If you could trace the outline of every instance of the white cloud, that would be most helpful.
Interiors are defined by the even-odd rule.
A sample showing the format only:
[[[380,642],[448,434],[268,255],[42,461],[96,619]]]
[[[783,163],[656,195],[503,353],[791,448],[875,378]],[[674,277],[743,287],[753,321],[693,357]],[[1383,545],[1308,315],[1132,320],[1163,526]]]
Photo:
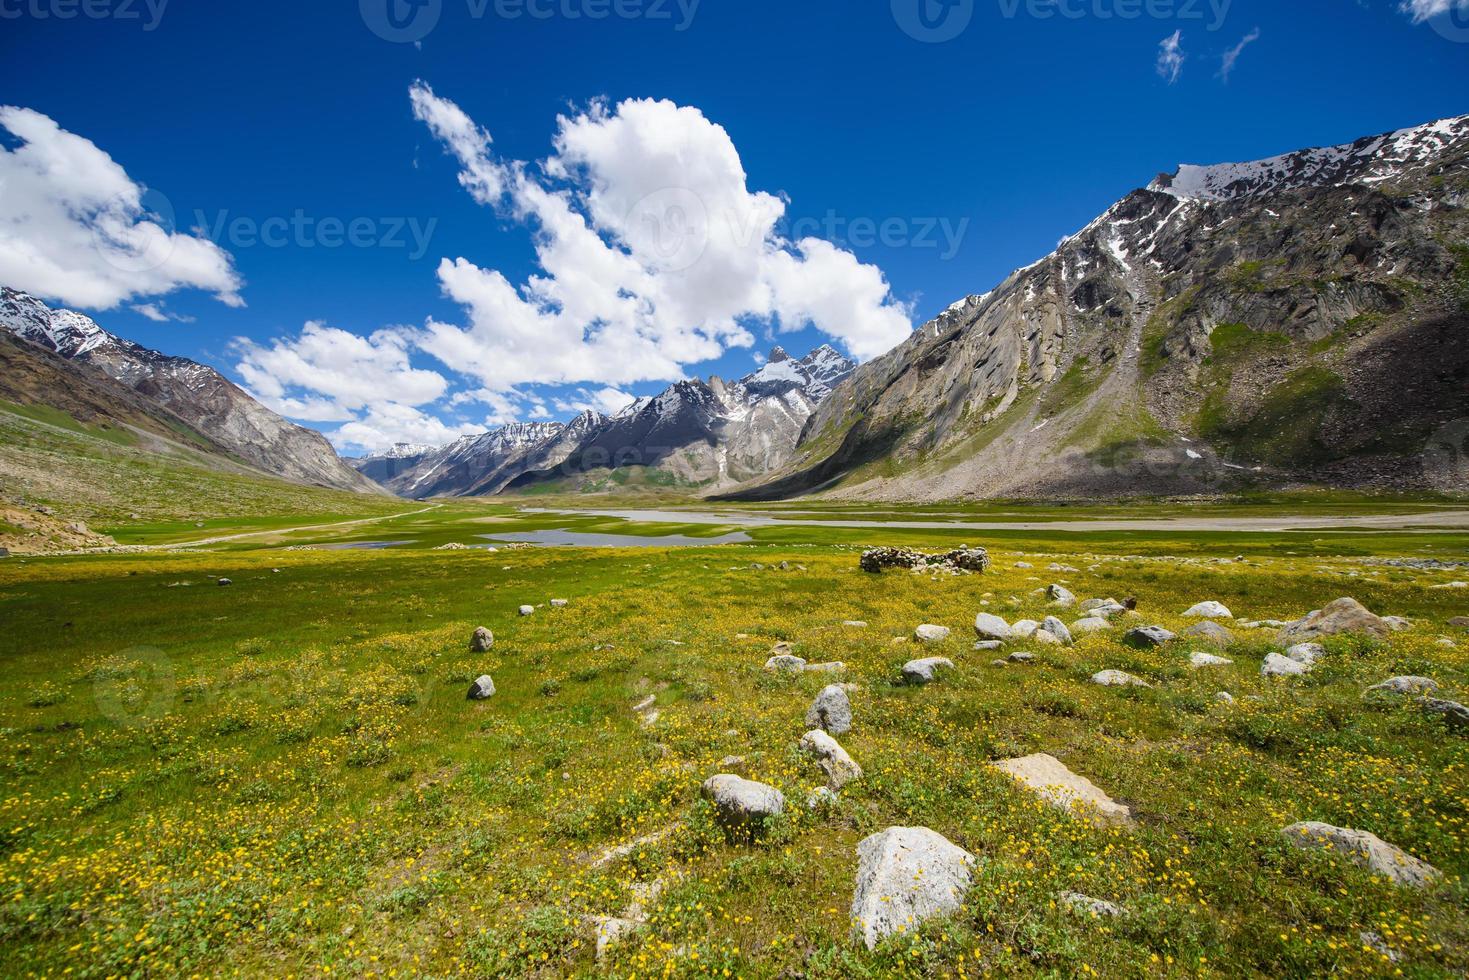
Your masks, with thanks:
[[[1223,55],[1219,77],[1227,84],[1241,54],[1247,46],[1260,39],[1261,35],[1261,30],[1257,27],[1244,37],[1238,44]]]
[[[1410,16],[1413,24],[1420,24],[1434,17],[1457,10],[1469,12],[1469,0],[1402,0],[1399,7],[1401,12]]]
[[[633,403],[636,399],[631,395],[612,386],[598,389],[580,388],[570,397],[555,399],[554,404],[557,413],[579,413],[593,411],[606,415],[614,415]]]
[[[162,303],[145,303],[132,305],[131,309],[150,320],[157,322],[171,322],[190,323],[195,322],[195,317],[174,313],[165,309]]]
[[[386,402],[372,407],[361,416],[327,433],[329,439],[340,451],[364,453],[380,452],[401,443],[436,446],[445,445],[465,435],[473,435],[484,431],[489,425],[447,424],[440,419],[411,406]]]
[[[1186,59],[1181,47],[1182,33],[1181,29],[1160,42],[1156,69],[1160,77],[1166,79],[1170,85],[1176,83],[1181,75],[1182,67]]]
[[[540,272],[520,285],[463,257],[443,260],[438,273],[443,292],[467,309],[468,326],[429,321],[417,343],[440,360],[475,377],[487,389],[504,392],[525,384],[626,384],[682,378],[685,366],[716,358],[728,348],[753,344],[747,324],[758,321],[791,331],[812,324],[862,358],[877,356],[903,340],[911,330],[909,310],[894,299],[881,271],[822,241],[787,242],[775,231],[786,204],[770,193],[750,192],[738,153],[727,133],[696,109],[653,100],[627,100],[614,108],[598,102],[575,116],[559,118],[553,153],[537,177],[525,163],[501,163],[490,153],[491,137],[455,105],[418,83],[409,92],[415,114],[460,162],[460,181],[478,202],[497,207],[532,230]]]
[[[359,421],[359,413],[388,413],[387,418],[410,419],[409,409],[439,400],[447,391],[450,383],[437,372],[412,367],[410,359],[410,334],[407,330],[388,328],[365,337],[316,322],[308,322],[295,339],[276,339],[266,347],[244,338],[237,338],[233,346],[240,359],[235,366],[253,395],[273,409],[295,419],[318,422]]]
[[[55,121],[31,109],[0,105],[0,126],[17,142],[13,149],[0,145],[0,282],[68,305],[106,311],[134,299],[163,295],[185,287],[211,292],[226,305],[241,306],[241,282],[229,254],[208,240],[168,229],[167,202],[131,179],[121,166],[89,140],[61,129]]]

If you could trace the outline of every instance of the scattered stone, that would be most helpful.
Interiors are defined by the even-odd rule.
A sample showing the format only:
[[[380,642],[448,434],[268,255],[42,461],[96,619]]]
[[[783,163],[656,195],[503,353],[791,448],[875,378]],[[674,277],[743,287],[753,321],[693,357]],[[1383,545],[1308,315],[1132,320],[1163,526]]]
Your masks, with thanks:
[[[534,606],[527,605],[520,606],[518,611],[520,616],[524,617],[533,615],[534,611],[535,611]]]
[[[1334,826],[1318,822],[1302,822],[1286,827],[1282,832],[1289,842],[1301,849],[1331,851],[1376,874],[1387,878],[1396,884],[1404,887],[1425,888],[1441,876],[1435,868],[1368,832]]]
[[[743,769],[746,763],[746,757],[738,755],[729,755],[720,760],[718,765],[722,770],[733,771]]]
[[[1032,663],[1036,659],[1034,654],[1026,652],[1017,652],[1011,654],[1007,659],[1008,663],[1023,664]]]
[[[1075,892],[1063,892],[1060,897],[1063,903],[1077,912],[1096,918],[1120,917],[1126,914],[1122,907],[1114,903],[1094,898]]]
[[[942,669],[954,670],[954,664],[950,659],[934,657],[915,660],[908,662],[903,668],[903,677],[907,683],[921,685],[929,683],[935,680],[938,671]]]
[[[488,628],[480,627],[475,629],[470,642],[470,652],[481,653],[488,652],[494,645],[494,635]]]
[[[809,673],[815,673],[836,674],[845,671],[846,667],[844,662],[830,662],[818,664],[807,664],[804,668],[804,672]]]
[[[1029,570],[1034,568],[1034,565],[1030,563],[1021,561],[1023,562],[1015,562],[1014,568],[1018,570]]]
[[[1201,652],[1193,652],[1190,657],[1191,664],[1195,667],[1224,666],[1233,664],[1232,660],[1214,655]]]
[[[1033,620],[1022,620],[1017,622],[1011,627],[1012,639],[1017,640],[1031,638],[1040,627],[1040,623]]]
[[[1272,652],[1265,656],[1260,673],[1265,677],[1279,677],[1302,676],[1310,670],[1307,665]]]
[[[1221,692],[1216,692],[1215,699],[1216,702],[1227,704],[1233,704],[1235,701],[1234,697],[1228,692]]]
[[[1216,601],[1205,601],[1195,605],[1183,613],[1183,617],[1192,618],[1221,619],[1234,619],[1233,614],[1227,607]]]
[[[1054,757],[1046,754],[1035,755],[994,763],[994,767],[1005,773],[1055,807],[1082,817],[1094,818],[1100,823],[1116,826],[1132,826],[1131,810],[1126,806],[1117,803],[1087,779],[1076,774]]]
[[[1030,639],[1037,644],[1057,646],[1062,645],[1062,640],[1047,630],[1043,629],[1038,629],[1031,635]]]
[[[1401,959],[1401,955],[1390,947],[1378,933],[1371,931],[1359,932],[1359,938],[1367,949],[1382,957],[1391,963],[1398,963]]]
[[[768,659],[765,664],[765,670],[778,671],[788,673],[803,673],[808,663],[802,658],[787,654],[781,654]]]
[[[1073,634],[1087,634],[1106,631],[1111,629],[1112,625],[1109,620],[1099,617],[1088,617],[1077,621],[1071,625],[1070,629]]]
[[[859,863],[850,914],[854,936],[872,950],[889,935],[912,930],[928,919],[958,911],[963,906],[977,858],[937,833],[925,827],[892,827],[864,839],[857,847]]]
[[[1429,678],[1418,676],[1398,676],[1367,688],[1369,692],[1383,692],[1397,694],[1420,694],[1436,692],[1439,686],[1436,681]]]
[[[1392,631],[1397,632],[1404,632],[1409,630],[1413,627],[1411,621],[1403,617],[1394,616],[1381,617],[1383,622],[1387,624]]]
[[[1004,642],[1010,640],[1013,635],[1012,627],[1001,617],[986,613],[981,613],[976,616],[975,625],[975,631],[982,640],[987,640]]]
[[[1004,645],[1003,641],[995,640],[977,641],[972,648],[977,651],[992,651],[1001,649]]]
[[[1070,645],[1074,642],[1071,632],[1061,620],[1053,616],[1045,619],[1042,627],[1044,632],[1048,633],[1063,645]]]
[[[1131,686],[1147,688],[1151,688],[1153,685],[1128,673],[1117,670],[1105,670],[1096,674],[1091,678],[1091,682],[1100,686],[1113,687],[1126,687]]]
[[[12,557],[8,549],[0,546],[0,558],[7,558]]]
[[[817,729],[806,733],[802,738],[800,744],[801,749],[816,759],[828,779],[828,787],[833,791],[839,791],[850,782],[861,777],[863,773],[861,768],[835,739],[825,731]]]
[[[635,713],[642,714],[653,708],[656,703],[656,696],[649,695],[632,708]]]
[[[915,636],[918,641],[925,643],[937,643],[947,641],[951,635],[951,630],[946,627],[929,624],[916,627]]]
[[[568,600],[564,599],[550,599],[550,605],[554,608],[566,608],[569,604]]]
[[[782,641],[775,644],[771,650],[771,655],[778,656],[790,655],[793,651],[793,647],[791,643]]]
[[[1420,699],[1419,704],[1426,712],[1443,715],[1447,726],[1456,731],[1464,731],[1469,730],[1469,709],[1460,703],[1449,700],[1425,697]]]
[[[806,805],[808,810],[819,810],[833,807],[838,803],[839,797],[830,788],[823,786],[814,788],[807,796]]]
[[[483,675],[472,684],[467,695],[467,700],[479,701],[488,699],[497,692],[492,678],[488,675]]]
[[[840,735],[850,731],[852,723],[852,715],[850,703],[846,690],[840,685],[829,685],[819,693],[808,710],[805,723],[810,727],[819,728],[836,735]]]
[[[1058,584],[1053,584],[1047,588],[1046,595],[1053,605],[1064,607],[1074,606],[1077,600],[1074,594],[1064,587]]]
[[[1123,643],[1134,648],[1147,649],[1159,647],[1175,639],[1175,634],[1159,626],[1133,628],[1126,633],[1123,638]]]
[[[1391,632],[1391,627],[1352,598],[1341,598],[1284,627],[1279,636],[1281,643],[1297,643],[1345,633],[1362,633],[1384,638]]]
[[[228,587],[233,585],[232,579],[226,578],[220,578],[218,581],[218,585],[222,587]]]
[[[644,928],[644,923],[620,917],[597,916],[592,920],[596,928],[596,944],[595,949],[596,957],[599,961],[604,959],[611,948],[620,943],[627,937]]]
[[[1448,622],[1449,625],[1467,629],[1469,629],[1469,617],[1465,617],[1464,616],[1451,618]]]
[[[728,833],[752,840],[759,835],[766,821],[783,813],[785,800],[780,791],[766,784],[744,779],[734,774],[721,774],[709,778],[701,787],[702,795],[713,803],[718,820]]]
[[[1463,589],[1469,589],[1469,582],[1463,581],[1454,581],[1429,587],[1438,590]]]
[[[876,548],[864,552],[860,559],[860,566],[864,572],[876,574],[888,568],[900,568],[918,571],[935,570],[972,572],[983,573],[988,569],[990,562],[987,552],[981,548],[964,548],[944,554],[930,555],[904,548]]]
[[[1289,659],[1308,667],[1314,666],[1317,660],[1324,656],[1326,651],[1322,645],[1314,643],[1302,643],[1294,645],[1287,649],[1285,656]]]
[[[1232,633],[1226,628],[1212,621],[1206,620],[1186,630],[1183,635],[1190,638],[1209,643],[1222,647],[1226,647],[1232,644],[1234,638]]]
[[[864,629],[868,627],[868,623],[864,621],[850,620],[843,623],[845,627],[860,629]]]

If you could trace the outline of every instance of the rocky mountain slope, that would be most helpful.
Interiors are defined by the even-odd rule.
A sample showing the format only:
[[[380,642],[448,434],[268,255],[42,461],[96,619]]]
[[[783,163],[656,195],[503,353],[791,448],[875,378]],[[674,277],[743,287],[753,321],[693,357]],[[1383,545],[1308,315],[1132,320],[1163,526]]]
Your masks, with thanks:
[[[509,489],[583,488],[609,482],[621,485],[636,481],[655,486],[726,488],[771,473],[789,460],[805,423],[815,408],[856,365],[826,344],[797,361],[777,347],[761,369],[733,383],[716,378],[679,382],[653,398],[640,399],[613,417],[587,412],[566,425],[559,423],[519,423],[467,438],[426,454],[410,446],[356,461],[353,465],[399,495],[410,497],[489,495]]]
[[[112,335],[84,315],[68,310],[52,310],[33,296],[7,288],[0,288],[0,325],[19,338],[73,362],[96,369],[156,405],[160,406],[214,443],[259,470],[300,483],[363,492],[381,493],[380,487],[345,464],[321,434],[295,425],[269,410],[211,368],[185,358],[168,356]]]
[[[1321,484],[1350,487],[1469,490],[1434,462],[1437,442],[1463,444],[1455,426],[1469,416],[1469,117],[1460,117],[1326,149],[1307,150],[1253,163],[1181,168],[1130,194],[1039,262],[1015,272],[993,291],[962,300],[888,354],[860,367],[813,412],[792,463],[740,497],[770,499],[821,491],[837,497],[925,500],[991,496],[1073,497],[1112,494],[1208,492],[1247,485]]]

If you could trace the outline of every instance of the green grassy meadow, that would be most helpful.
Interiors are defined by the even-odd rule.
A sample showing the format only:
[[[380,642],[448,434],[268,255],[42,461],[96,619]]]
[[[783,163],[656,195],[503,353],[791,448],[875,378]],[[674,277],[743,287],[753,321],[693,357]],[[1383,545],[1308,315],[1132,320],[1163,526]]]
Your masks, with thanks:
[[[156,545],[244,530],[266,533],[201,550],[0,561],[0,921],[0,972],[7,976],[344,976],[1141,977],[1464,976],[1469,970],[1469,742],[1411,704],[1362,692],[1390,675],[1426,674],[1453,700],[1469,696],[1469,633],[1446,622],[1469,613],[1469,590],[1437,588],[1469,573],[1371,565],[1371,556],[1466,558],[1463,533],[1324,531],[1269,535],[994,532],[787,526],[750,530],[751,544],[698,548],[433,550],[498,532],[546,529],[716,537],[734,526],[623,523],[611,518],[521,513],[502,503],[452,502],[424,513],[333,529],[287,532],[319,517],[254,514],[198,529],[174,520],[115,530]],[[868,952],[848,934],[858,840],[892,825],[931,827],[980,858],[965,908]],[[1258,673],[1275,631],[1237,629],[1229,667],[1192,669],[1187,640],[1142,653],[1118,642],[1128,624],[1183,628],[1188,605],[1217,598],[1243,619],[1294,619],[1344,594],[1415,625],[1385,641],[1339,637],[1309,677],[1271,682]],[[1085,597],[1137,597],[1139,614],[1068,648],[1010,646],[1037,654],[1031,665],[991,666],[997,654],[971,650],[976,612],[1039,620],[1051,612],[1039,590],[1056,581]],[[840,741],[866,772],[829,807],[806,807],[823,774],[797,750],[808,704],[832,676],[771,674],[763,665],[777,641],[811,662],[845,662],[856,724]],[[1422,893],[1396,888],[1340,859],[1290,848],[1279,829],[1304,819],[1369,830],[1440,868],[1445,880]],[[1135,810],[1136,829],[1107,828],[1046,808],[987,764],[1039,751],[1052,754]],[[740,773],[783,790],[786,812],[756,844],[726,842],[698,786],[741,755]],[[987,545],[996,565],[986,576],[863,575],[856,566],[861,545],[894,543],[941,550],[963,543]],[[593,917],[621,915],[640,884],[662,883],[643,928],[597,958]],[[923,689],[897,683],[905,660],[949,656],[958,668]],[[1125,918],[1084,917],[1057,900],[1067,890],[1120,903]],[[1110,667],[1149,679],[1153,689],[1099,688],[1087,678]],[[953,639],[933,647],[911,639],[920,623],[951,626]],[[499,691],[490,701],[466,701],[470,681],[489,673]],[[316,545],[409,540],[385,550],[319,550]],[[495,631],[492,652],[468,652],[475,626]],[[646,725],[632,708],[651,695],[659,717]],[[610,848],[652,835],[621,858],[598,862]],[[1370,931],[1396,961],[1364,943]]]

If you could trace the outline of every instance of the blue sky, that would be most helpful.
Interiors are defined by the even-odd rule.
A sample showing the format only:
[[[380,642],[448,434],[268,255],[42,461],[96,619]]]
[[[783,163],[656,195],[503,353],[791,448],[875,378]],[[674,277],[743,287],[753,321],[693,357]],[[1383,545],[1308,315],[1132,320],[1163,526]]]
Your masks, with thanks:
[[[826,340],[870,354],[892,334],[895,314],[914,326],[1042,255],[1130,190],[1178,164],[1246,160],[1469,112],[1469,1],[1417,0],[1421,13],[1461,5],[1419,24],[1398,0],[957,0],[949,11],[933,0],[925,33],[915,0],[429,0],[423,9],[404,8],[411,43],[385,39],[384,1],[229,4],[169,0],[0,0],[0,103],[32,110],[110,156],[155,210],[165,201],[182,236],[201,221],[214,243],[173,275],[111,268],[89,299],[74,229],[58,229],[56,264],[81,263],[72,278],[8,282],[85,309],[112,331],[150,346],[209,362],[351,449],[419,433],[426,439],[512,416],[564,417],[575,407],[659,390],[664,380],[627,380],[645,373],[740,376],[776,341],[798,355]],[[611,345],[533,365],[535,319],[519,323],[518,354],[485,342],[499,328],[495,272],[514,291],[547,272],[535,244],[547,215],[529,203],[539,194],[571,191],[573,205],[592,209],[657,175],[638,163],[673,122],[717,162],[720,126],[746,175],[739,207],[783,209],[770,240],[829,239],[829,254],[787,244],[743,285],[775,297],[755,306],[823,324],[781,333],[755,315],[691,336],[679,322],[635,345]],[[510,182],[524,161],[529,184],[480,201],[459,179],[483,165]],[[0,235],[19,235],[28,208],[16,180],[0,186]],[[658,320],[693,319],[696,307],[657,286]],[[623,113],[624,100],[668,100],[694,116]],[[553,281],[562,300],[588,262],[574,254]],[[445,353],[471,349],[479,369],[463,375]],[[453,153],[455,137],[484,132],[494,143]],[[546,174],[538,164],[555,155],[584,173]],[[744,274],[736,255],[711,278],[721,284]],[[446,286],[443,260],[466,260],[456,286]],[[1159,61],[1163,42],[1176,34],[1181,62]],[[1225,81],[1224,55],[1250,36]],[[0,131],[0,146],[17,153],[26,139]],[[430,319],[441,326],[437,344],[419,342]],[[356,221],[356,241],[330,245]],[[558,152],[557,131],[579,145]],[[239,370],[253,349],[255,374]]]

